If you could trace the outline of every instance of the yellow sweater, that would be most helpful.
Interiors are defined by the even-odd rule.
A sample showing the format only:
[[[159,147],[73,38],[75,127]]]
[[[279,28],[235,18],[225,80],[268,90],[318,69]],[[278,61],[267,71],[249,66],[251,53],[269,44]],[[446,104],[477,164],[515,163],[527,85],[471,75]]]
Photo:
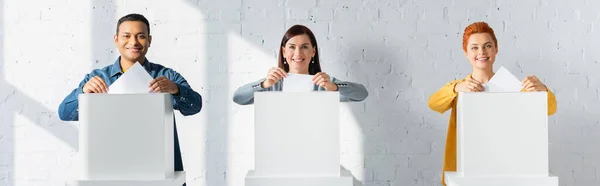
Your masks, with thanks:
[[[442,114],[446,111],[452,108],[448,129],[444,156],[443,171],[456,171],[456,115],[457,97],[458,93],[454,91],[455,86],[459,83],[464,81],[472,76],[470,74],[467,78],[460,80],[455,80],[448,83],[432,95],[430,97],[428,103],[429,108]],[[548,89],[548,115],[553,115],[556,111],[557,107],[555,95]],[[444,172],[442,172],[442,185],[445,185],[444,178]]]

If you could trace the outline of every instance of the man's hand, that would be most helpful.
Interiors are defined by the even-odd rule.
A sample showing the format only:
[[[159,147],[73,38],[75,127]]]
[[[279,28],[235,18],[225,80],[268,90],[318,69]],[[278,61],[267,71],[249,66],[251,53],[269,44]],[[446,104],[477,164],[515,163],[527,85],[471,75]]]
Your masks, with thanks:
[[[178,94],[179,93],[179,89],[177,85],[167,78],[163,76],[161,76],[151,81],[149,85],[150,88],[153,92],[162,93]]]
[[[83,93],[105,93],[108,91],[108,87],[103,79],[99,76],[95,76],[89,79],[87,83],[83,86]]]

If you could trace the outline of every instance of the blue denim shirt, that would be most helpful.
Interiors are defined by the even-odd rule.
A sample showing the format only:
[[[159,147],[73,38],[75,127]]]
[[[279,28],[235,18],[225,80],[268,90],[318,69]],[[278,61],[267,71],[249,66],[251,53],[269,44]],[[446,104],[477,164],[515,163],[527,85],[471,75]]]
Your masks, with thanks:
[[[164,76],[176,84],[179,89],[179,93],[176,95],[172,95],[173,101],[173,108],[180,111],[181,114],[185,116],[192,115],[200,112],[202,105],[202,98],[199,93],[195,92],[181,75],[175,71],[158,64],[151,63],[146,59],[143,66],[153,79],[162,76]],[[118,58],[114,64],[105,67],[101,69],[96,69],[86,75],[77,88],[72,91],[63,101],[59,106],[58,111],[59,118],[64,121],[78,121],[79,117],[78,108],[78,95],[83,93],[83,87],[92,77],[97,76],[101,77],[105,82],[109,86],[117,80],[123,73],[120,64],[120,58]],[[183,170],[183,166],[181,156],[176,127],[175,128],[174,140],[175,144],[175,170],[179,171]]]

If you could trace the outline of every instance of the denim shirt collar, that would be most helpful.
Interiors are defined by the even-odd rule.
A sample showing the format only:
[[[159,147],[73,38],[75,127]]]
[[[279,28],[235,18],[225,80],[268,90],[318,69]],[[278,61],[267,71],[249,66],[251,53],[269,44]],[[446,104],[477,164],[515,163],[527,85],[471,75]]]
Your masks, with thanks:
[[[114,64],[111,65],[109,69],[109,73],[110,77],[113,77],[117,75],[118,74],[123,74],[123,72],[121,68],[120,61],[120,57],[118,57]],[[145,61],[142,66],[144,67],[146,71],[150,71],[150,66],[151,66],[149,61],[146,57],[145,60]]]

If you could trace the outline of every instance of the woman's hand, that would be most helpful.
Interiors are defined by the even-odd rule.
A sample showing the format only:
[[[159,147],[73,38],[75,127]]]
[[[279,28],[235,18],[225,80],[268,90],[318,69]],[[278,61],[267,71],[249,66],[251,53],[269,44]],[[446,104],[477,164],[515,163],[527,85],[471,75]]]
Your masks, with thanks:
[[[323,72],[316,73],[312,80],[314,84],[323,87],[328,91],[336,91],[338,90],[338,86],[335,83],[331,82],[330,77],[327,73]]]
[[[522,81],[522,85],[523,89],[528,92],[533,91],[547,91],[547,87],[535,76],[528,76]]]
[[[272,67],[268,72],[266,78],[261,84],[262,87],[265,88],[269,88],[275,84],[277,82],[283,78],[286,77],[287,73],[282,69],[278,67]]]

